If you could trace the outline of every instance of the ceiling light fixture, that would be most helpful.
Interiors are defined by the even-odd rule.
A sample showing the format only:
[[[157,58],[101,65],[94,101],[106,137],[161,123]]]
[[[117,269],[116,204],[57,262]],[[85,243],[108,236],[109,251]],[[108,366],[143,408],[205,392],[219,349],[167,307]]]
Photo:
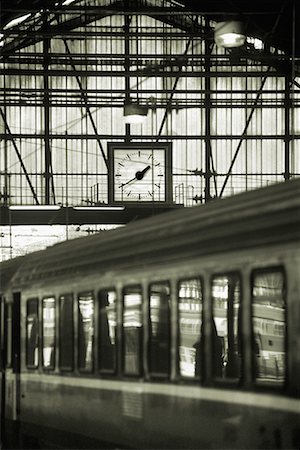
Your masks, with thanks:
[[[224,21],[222,22],[216,23],[215,28],[214,36],[216,45],[220,47],[227,48],[235,48],[244,45],[246,39],[246,35],[244,33],[244,27],[243,22],[239,21]]]
[[[93,206],[73,207],[74,211],[75,210],[94,211],[97,210],[106,211],[123,210],[126,208],[123,206],[111,206],[107,205],[109,206]]]
[[[33,211],[40,210],[47,210],[45,211],[52,210],[58,210],[62,207],[59,205],[12,205],[8,207],[11,210],[29,210]]]

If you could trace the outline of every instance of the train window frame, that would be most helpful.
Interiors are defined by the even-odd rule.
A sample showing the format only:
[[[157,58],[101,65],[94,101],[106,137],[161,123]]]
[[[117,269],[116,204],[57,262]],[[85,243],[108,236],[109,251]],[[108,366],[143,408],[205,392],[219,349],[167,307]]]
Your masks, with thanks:
[[[55,370],[56,366],[56,356],[57,350],[56,346],[57,330],[57,321],[56,323],[57,315],[57,304],[56,297],[53,295],[47,295],[49,296],[44,296],[41,300],[41,365],[44,371],[46,372],[50,372]],[[48,366],[45,365],[44,350],[44,304],[45,300],[50,300],[48,299],[53,299],[54,301],[54,327],[53,350],[53,363]]]
[[[253,387],[258,390],[275,391],[282,392],[286,390],[289,382],[288,361],[288,343],[289,339],[288,320],[288,304],[287,300],[288,284],[288,279],[286,270],[284,265],[267,265],[269,266],[256,267],[251,270],[250,279],[250,315],[251,345],[251,375]],[[256,369],[255,354],[256,350],[255,341],[255,336],[253,322],[253,301],[254,297],[253,293],[254,281],[256,275],[270,274],[271,273],[281,273],[283,278],[283,301],[285,306],[283,315],[285,324],[284,349],[285,354],[284,359],[285,368],[284,373],[284,379],[282,383],[277,385],[273,384],[269,381],[259,381],[256,377]]]
[[[237,270],[230,270],[228,271],[219,271],[211,274],[209,287],[210,289],[210,318],[214,321],[214,300],[213,296],[212,287],[214,279],[222,277],[235,277],[239,282],[239,308],[237,320],[237,341],[239,350],[240,358],[240,372],[238,377],[230,376],[226,377],[214,375],[213,370],[212,358],[213,341],[213,336],[211,332],[210,339],[210,343],[211,353],[210,357],[211,373],[211,378],[214,384],[219,384],[231,386],[241,386],[244,381],[244,354],[243,331],[243,318],[242,320],[243,312],[243,277],[241,271]],[[227,314],[227,322],[228,320],[228,312]],[[226,368],[221,370],[226,370]],[[228,321],[227,324],[228,327]]]
[[[204,317],[204,280],[203,276],[196,274],[198,275],[187,277],[179,278],[176,283],[177,315],[176,340],[176,362],[177,360],[176,368],[177,374],[180,380],[189,383],[198,383],[203,380],[204,374],[204,370],[201,366],[199,375],[195,373],[194,376],[187,376],[182,374],[180,370],[180,337],[181,333],[180,328],[180,322],[179,299],[180,285],[183,283],[196,280],[199,281],[201,290],[201,302],[202,308],[199,317],[201,321],[199,336],[198,341],[205,338],[203,333],[203,337],[201,330]],[[198,350],[195,346],[195,352]],[[196,363],[196,354],[195,356],[195,365]],[[197,341],[193,344],[196,345]]]
[[[41,337],[40,334],[40,309],[39,298],[37,297],[31,297],[33,298],[28,298],[26,301],[26,317],[25,328],[26,332],[25,336],[26,348],[25,357],[25,361],[27,369],[33,370],[37,370],[39,368],[40,362],[40,348],[39,350]],[[29,303],[30,303],[33,302],[36,304],[37,318],[37,343],[36,347],[37,351],[37,364],[29,364],[28,361],[29,360],[28,349],[29,338],[28,333],[28,323]]]
[[[77,318],[77,368],[80,373],[89,374],[93,374],[95,369],[95,336],[96,314],[96,301],[95,294],[94,290],[86,290],[78,292],[76,300]],[[92,322],[93,326],[92,343],[91,356],[91,368],[81,367],[80,364],[80,335],[79,330],[80,310],[79,301],[81,296],[86,296],[89,295],[93,300],[93,316],[92,314],[93,320]]]
[[[143,288],[141,284],[135,283],[137,284],[132,284],[124,285],[122,289],[122,299],[121,303],[122,307],[122,322],[121,320],[122,328],[121,326],[122,332],[122,346],[121,344],[122,352],[121,350],[122,356],[122,374],[127,377],[134,378],[138,378],[143,376],[143,351],[144,333],[143,310],[144,295],[143,294]],[[139,347],[137,355],[138,365],[138,370],[135,372],[137,373],[125,371],[125,336],[124,317],[125,307],[124,303],[126,291],[129,293],[136,293],[131,291],[137,289],[141,299],[140,306],[140,317],[141,321],[139,337],[138,336]]]
[[[58,343],[58,366],[60,371],[65,372],[74,372],[75,362],[74,354],[75,350],[75,335],[74,300],[74,294],[71,292],[70,292],[59,295],[58,300],[58,338],[59,336]],[[61,345],[62,341],[62,317],[61,310],[62,312],[62,300],[66,297],[70,298],[72,304],[71,331],[71,347],[72,345],[71,352],[71,365],[67,366],[62,364],[62,349]]]
[[[150,378],[168,382],[170,380],[171,374],[172,357],[171,353],[172,349],[172,337],[171,333],[172,321],[171,312],[172,308],[171,304],[172,300],[172,285],[170,280],[163,279],[163,280],[150,281],[148,285],[147,301],[148,303],[148,318],[147,316],[148,324],[147,349],[147,353],[148,369]],[[156,285],[167,285],[169,288],[169,294],[168,317],[168,326],[167,330],[168,344],[168,368],[167,373],[163,372],[153,371],[151,365],[151,352],[150,348],[151,344],[151,291],[151,287]]]
[[[118,313],[118,293],[116,288],[112,286],[112,287],[103,288],[99,289],[97,294],[98,308],[97,315],[98,327],[97,346],[98,350],[97,355],[97,364],[98,370],[101,375],[105,375],[112,376],[117,374],[118,366],[118,350],[119,346],[118,339],[118,317],[117,319]],[[115,318],[116,322],[115,327],[115,334],[114,336],[115,340],[113,358],[114,365],[113,369],[110,369],[101,367],[101,329],[100,331],[101,325],[101,293],[105,292],[107,293],[111,292],[115,292]]]

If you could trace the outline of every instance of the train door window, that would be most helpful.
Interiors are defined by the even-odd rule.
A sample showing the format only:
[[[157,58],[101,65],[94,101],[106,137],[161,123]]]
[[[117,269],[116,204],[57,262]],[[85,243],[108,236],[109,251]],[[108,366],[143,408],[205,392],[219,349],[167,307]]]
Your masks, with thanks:
[[[123,369],[125,374],[130,375],[141,375],[142,333],[142,291],[140,286],[131,286],[125,288],[123,294]]]
[[[178,289],[178,315],[179,337],[179,372],[181,376],[190,378],[199,377],[201,373],[203,352],[201,351],[202,345],[201,335],[202,315],[202,288],[200,279],[194,278],[196,279],[191,279],[180,281]]]
[[[150,315],[149,338],[149,368],[150,372],[153,376],[164,377],[168,377],[170,372],[170,288],[169,283],[165,282],[158,283],[150,285]]]
[[[98,296],[99,302],[99,339],[98,366],[101,373],[114,373],[116,369],[116,325],[117,321],[116,304],[116,292],[112,289],[105,289],[100,291]]]
[[[47,369],[53,370],[55,366],[55,338],[56,334],[55,325],[55,312],[56,306],[54,297],[49,297],[42,300],[42,341],[42,363],[44,368]]]
[[[78,299],[78,368],[83,371],[87,371],[89,372],[93,370],[94,334],[94,297],[92,292],[87,292],[79,294]]]
[[[238,274],[233,273],[231,274],[226,274],[213,277],[212,282],[212,309],[213,317],[211,330],[212,346],[212,371],[213,377],[226,379],[237,380],[241,378],[241,344],[240,339],[241,333],[239,328],[241,313],[240,305],[241,301],[241,296],[240,279]]]
[[[74,330],[73,307],[73,294],[68,294],[60,296],[59,301],[59,366],[61,370],[68,371],[72,371],[74,366]]]
[[[286,313],[285,290],[285,278],[283,270],[279,269],[269,269],[271,270],[254,271],[252,278],[252,324],[253,346],[253,355],[254,377],[258,384],[264,384],[280,386],[285,382],[286,364]]]
[[[6,367],[11,369],[12,365],[13,356],[12,354],[13,352],[12,347],[12,304],[10,303],[6,303],[5,306],[6,310],[7,324],[7,333],[6,352],[7,358],[6,363]]]
[[[26,324],[26,364],[28,368],[37,368],[39,361],[39,327],[38,304],[38,299],[30,299],[27,301]]]

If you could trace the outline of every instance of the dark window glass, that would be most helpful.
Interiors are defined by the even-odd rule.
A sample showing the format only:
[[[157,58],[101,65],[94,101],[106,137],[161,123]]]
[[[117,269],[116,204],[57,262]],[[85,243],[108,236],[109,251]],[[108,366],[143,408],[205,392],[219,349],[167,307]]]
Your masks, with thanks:
[[[263,384],[281,385],[285,382],[286,362],[286,315],[285,292],[285,281],[283,272],[277,269],[265,271],[255,272],[253,276],[252,295],[252,316],[253,338],[253,349],[254,375],[258,383]]]
[[[158,283],[150,285],[150,316],[149,339],[149,365],[150,373],[155,376],[159,376],[168,377],[170,370],[170,290],[169,283]]]
[[[6,311],[7,325],[7,333],[6,352],[7,358],[6,365],[7,369],[12,367],[12,362],[14,357],[13,353],[12,336],[13,333],[12,328],[12,304],[10,303],[6,303],[8,304],[5,304]]]
[[[42,332],[43,342],[42,346],[43,352],[42,354],[43,358],[43,367],[47,369],[54,369],[55,365],[55,310],[55,298],[50,297],[42,299],[42,308],[43,328]]]
[[[117,323],[116,314],[116,292],[113,290],[101,290],[99,293],[99,354],[98,352],[99,359],[98,364],[100,372],[115,372],[116,368],[116,321]]]
[[[141,288],[137,286],[138,287],[129,287],[124,289],[123,304],[123,337],[124,341],[123,346],[124,351],[123,356],[123,366],[125,374],[134,375],[139,375],[141,372],[141,360],[142,338],[142,295]]]
[[[27,301],[26,327],[26,365],[30,368],[34,368],[38,367],[39,359],[39,353],[38,349],[39,343],[39,329],[38,306],[38,299],[31,299]]]
[[[202,346],[201,337],[202,311],[202,292],[201,283],[199,279],[182,280],[179,284],[178,299],[178,312],[179,334],[179,371],[181,376],[192,378],[200,376],[202,364],[202,359],[203,353],[201,350]]]
[[[78,295],[78,366],[80,370],[91,371],[93,370],[93,353],[94,331],[94,298],[91,292],[83,293]]]
[[[59,301],[59,365],[60,369],[65,370],[72,370],[74,365],[74,332],[73,309],[73,295],[71,294],[60,296]]]
[[[220,377],[228,379],[239,379],[241,376],[241,345],[240,338],[241,334],[239,329],[240,321],[240,303],[241,299],[240,292],[240,280],[237,274],[228,274],[214,277],[212,281],[212,295],[213,317],[212,327],[211,331],[212,335],[212,373],[214,377]]]

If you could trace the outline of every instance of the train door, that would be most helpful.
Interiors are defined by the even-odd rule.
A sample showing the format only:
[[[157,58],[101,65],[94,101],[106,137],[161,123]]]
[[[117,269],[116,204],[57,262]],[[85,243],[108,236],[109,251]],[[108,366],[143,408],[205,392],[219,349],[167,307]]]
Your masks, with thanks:
[[[19,292],[13,294],[12,302],[7,303],[6,308],[6,321],[7,325],[6,334],[7,338],[6,347],[6,356],[5,385],[4,399],[5,403],[4,407],[5,421],[5,441],[8,446],[12,445],[13,446],[17,445],[19,432],[20,402],[20,358],[21,344],[20,321],[20,300],[21,296]]]
[[[5,337],[6,335],[5,330],[6,326],[5,315],[5,310],[4,297],[0,295],[0,447],[3,447],[4,440],[4,436],[5,416],[4,417],[5,409]]]

